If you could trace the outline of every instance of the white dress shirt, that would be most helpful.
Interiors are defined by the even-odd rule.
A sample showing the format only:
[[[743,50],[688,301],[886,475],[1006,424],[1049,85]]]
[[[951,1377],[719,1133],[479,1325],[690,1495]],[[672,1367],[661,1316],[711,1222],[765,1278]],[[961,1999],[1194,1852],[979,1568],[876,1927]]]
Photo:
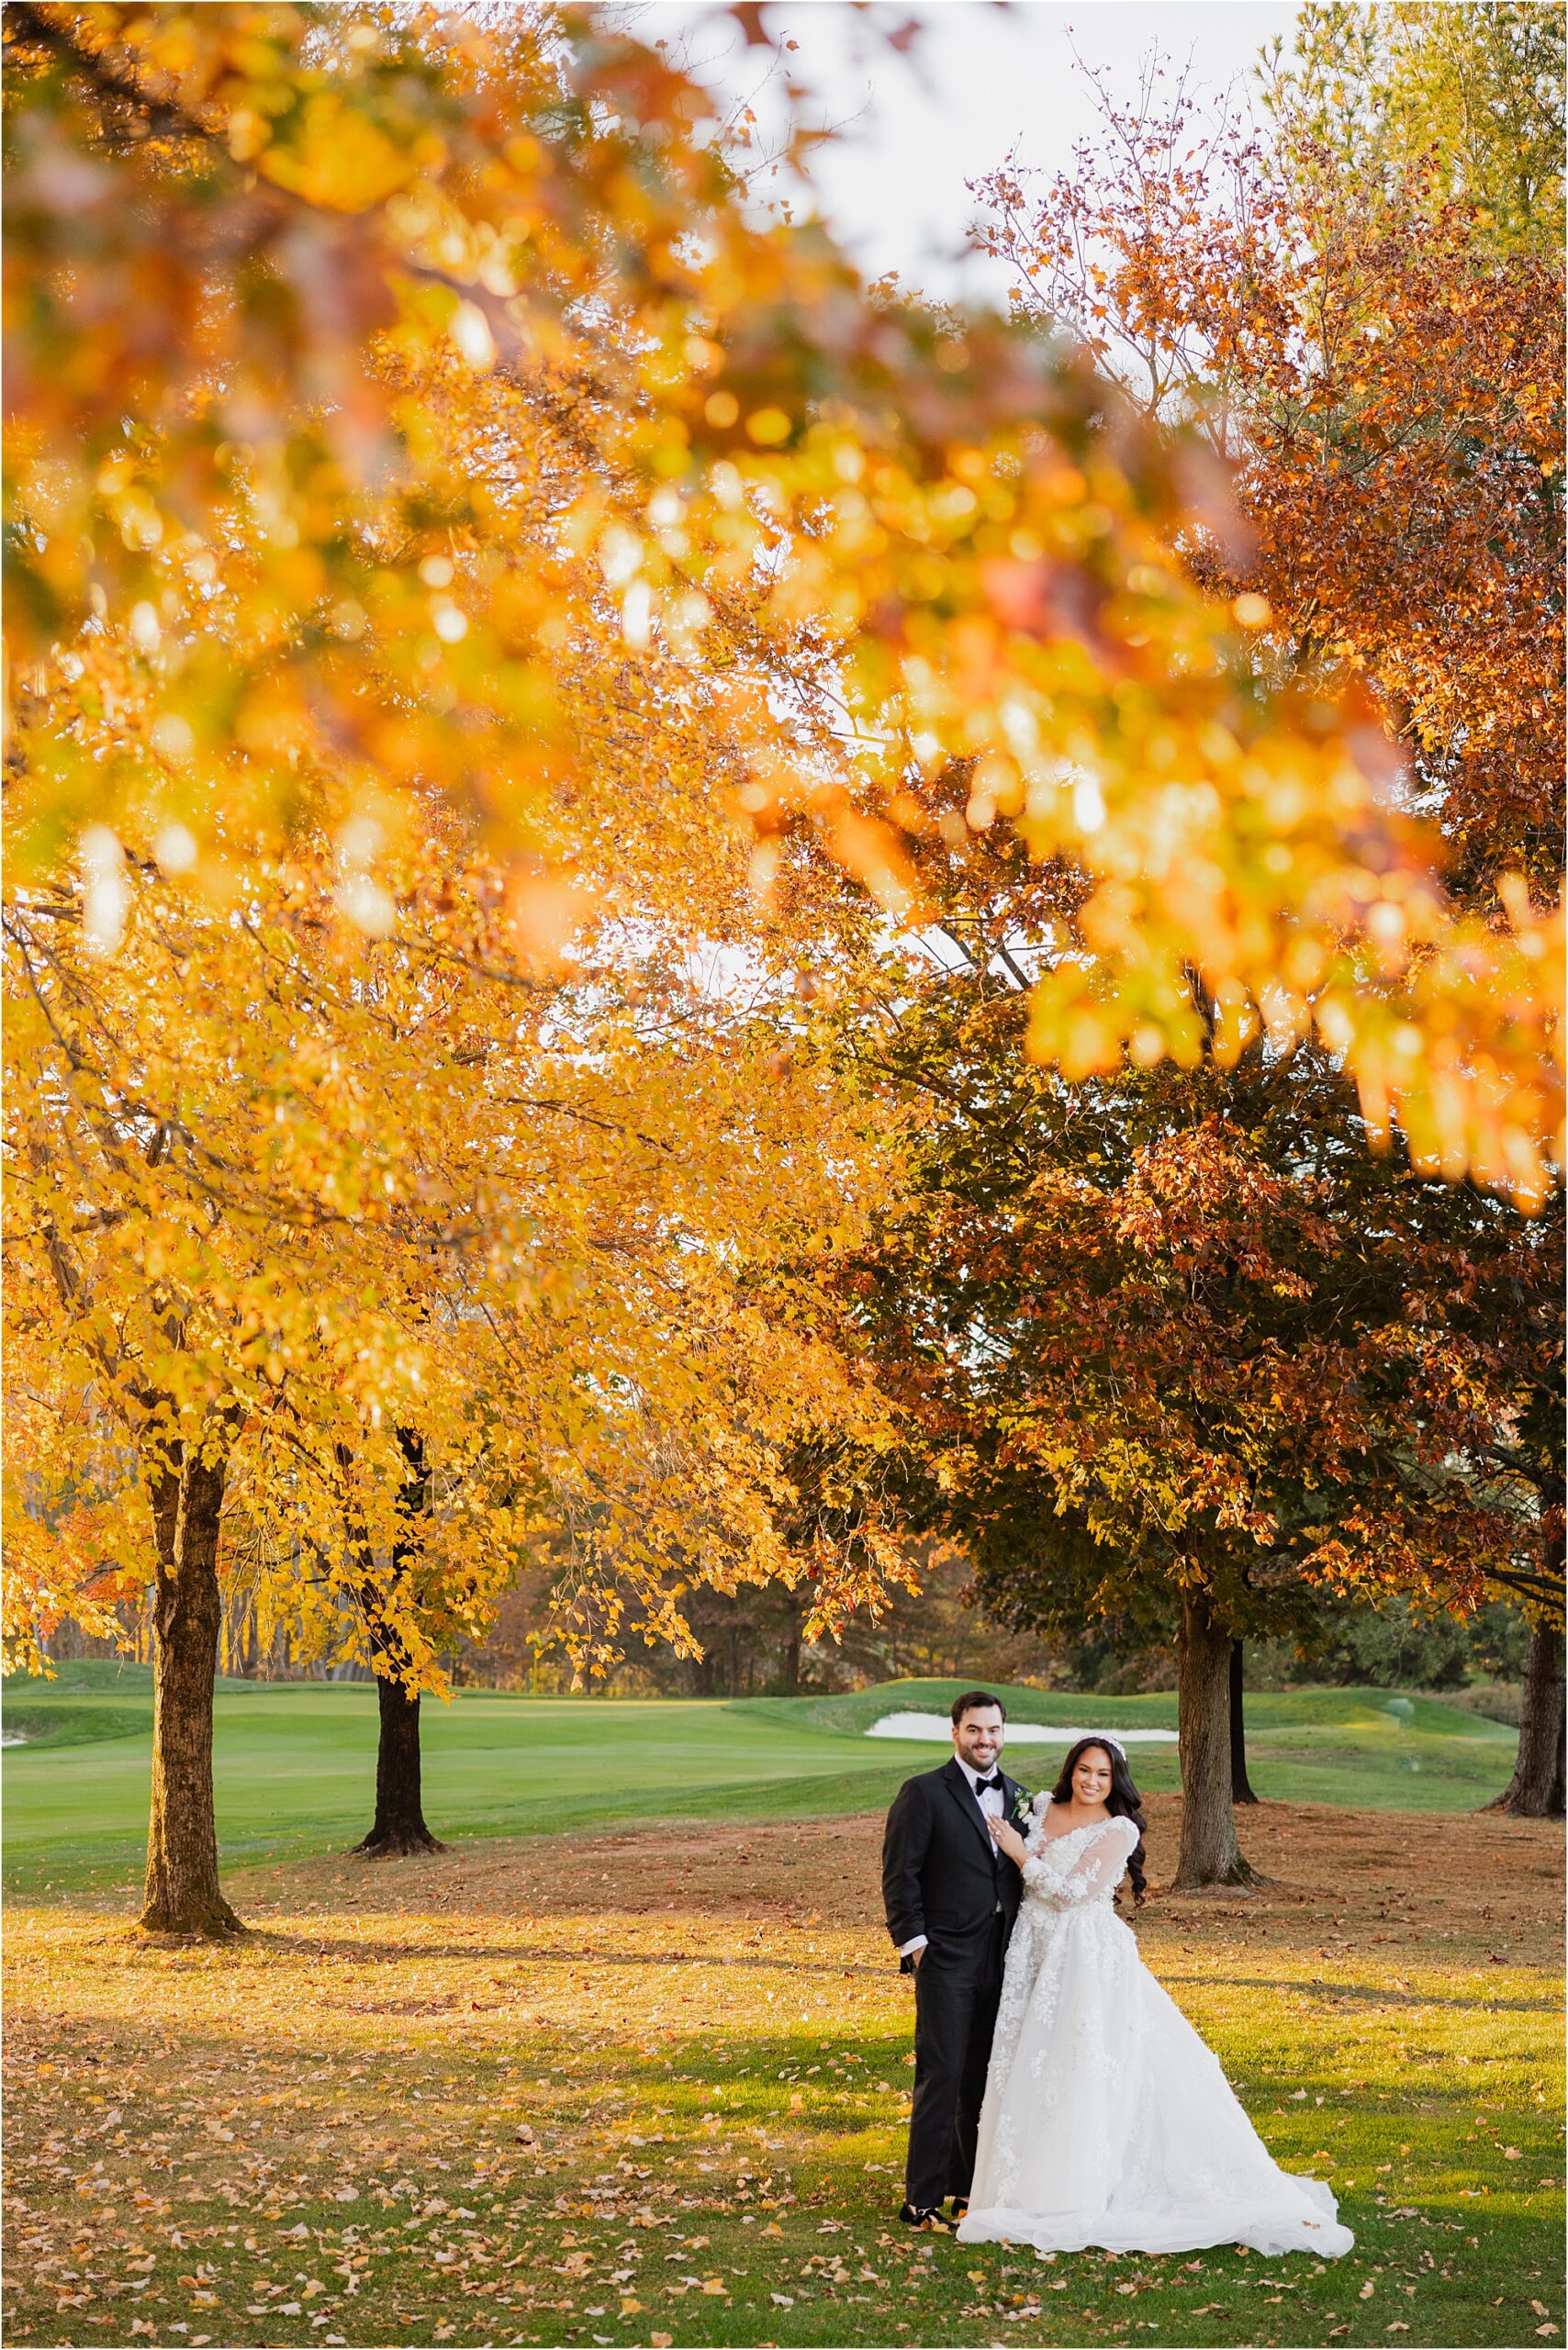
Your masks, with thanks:
[[[980,1777],[997,1775],[1000,1772],[1000,1757],[985,1774],[978,1772],[959,1756],[954,1757],[982,1812],[989,1818],[1002,1818],[1004,1811],[1004,1793],[1000,1785],[988,1789],[982,1794],[978,1792],[978,1782]],[[925,1947],[929,1938],[922,1933],[898,1948],[900,1957],[909,1955]]]

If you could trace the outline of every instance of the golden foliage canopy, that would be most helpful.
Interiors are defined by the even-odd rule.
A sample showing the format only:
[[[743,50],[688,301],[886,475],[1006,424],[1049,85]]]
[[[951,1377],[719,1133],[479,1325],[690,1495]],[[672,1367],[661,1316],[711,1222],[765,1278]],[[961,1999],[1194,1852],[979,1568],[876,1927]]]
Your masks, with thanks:
[[[1229,487],[1198,444],[1145,420],[1066,343],[990,318],[939,316],[866,289],[819,228],[749,218],[702,88],[594,11],[486,17],[359,7],[27,5],[10,7],[14,873],[50,873],[78,858],[92,931],[109,946],[129,856],[218,901],[252,856],[274,855],[320,798],[347,810],[345,903],[371,934],[400,919],[375,861],[402,833],[418,841],[439,798],[506,867],[524,941],[561,926],[560,878],[617,816],[568,722],[560,669],[573,599],[611,612],[623,646],[713,672],[727,755],[707,773],[711,809],[749,821],[765,884],[785,835],[803,828],[889,904],[913,909],[923,780],[971,761],[967,825],[1016,824],[1036,856],[1073,860],[1090,886],[1077,942],[1037,989],[1030,1044],[1070,1074],[1200,1051],[1189,970],[1221,1007],[1221,1050],[1316,1032],[1355,1074],[1372,1126],[1396,1116],[1418,1162],[1540,1202],[1561,1148],[1555,950],[1523,878],[1493,912],[1456,912],[1439,881],[1439,846],[1403,804],[1401,759],[1366,691],[1274,657],[1264,597],[1213,593],[1178,550],[1233,543]],[[547,512],[514,494],[519,453],[549,443],[576,479]]]
[[[599,1664],[632,1629],[686,1643],[680,1586],[811,1574],[817,1628],[877,1595],[896,1558],[870,1518],[804,1556],[785,1542],[793,1449],[885,1446],[888,1418],[845,1343],[822,1273],[862,1231],[867,1182],[888,1158],[888,1113],[852,1100],[823,1064],[794,1065],[770,1007],[704,987],[684,958],[644,949],[630,989],[613,934],[551,983],[518,981],[506,893],[494,868],[455,869],[440,844],[386,862],[404,915],[395,938],[367,943],[340,910],[337,860],[253,869],[221,907],[138,864],[116,953],[96,952],[72,891],[38,885],[6,909],[10,1566],[8,1638],[24,1658],[63,1613],[109,1630],[115,1601],[145,1590],[156,1568],[153,1517],[138,1503],[173,1464],[207,1461],[228,1483],[223,1573],[321,1655],[392,1656],[410,1685],[442,1684],[439,1651],[484,1631],[498,1593],[531,1559],[554,1570],[559,1628],[579,1666]],[[431,1487],[415,1540],[403,1516],[410,1452]]]

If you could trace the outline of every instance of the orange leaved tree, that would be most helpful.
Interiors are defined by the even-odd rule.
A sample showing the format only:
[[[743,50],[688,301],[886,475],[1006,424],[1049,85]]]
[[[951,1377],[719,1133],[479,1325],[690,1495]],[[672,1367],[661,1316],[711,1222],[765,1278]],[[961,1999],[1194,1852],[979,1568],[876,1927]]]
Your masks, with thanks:
[[[839,1348],[809,1264],[855,1237],[858,1193],[885,1153],[862,1113],[809,1070],[786,1071],[765,1028],[644,956],[631,989],[618,942],[549,987],[520,971],[501,891],[488,912],[469,894],[422,927],[410,902],[423,876],[389,859],[407,918],[397,940],[369,944],[334,908],[335,873],[277,867],[241,885],[226,911],[151,870],[134,870],[114,954],[95,943],[77,894],[20,890],[6,907],[9,1306],[16,1455],[12,1603],[25,1644],[55,1619],[151,1585],[155,1626],[155,1713],[146,1924],[217,1933],[235,1923],[219,1889],[209,1759],[226,1528],[242,1533],[247,1572],[311,1653],[364,1658],[384,1682],[385,1841],[418,1829],[408,1754],[420,1690],[444,1687],[442,1651],[482,1629],[524,1556],[555,1563],[565,1629],[587,1670],[602,1662],[624,1618],[683,1640],[676,1584],[795,1573],[772,1516],[801,1432],[878,1442],[884,1415]],[[863,1550],[825,1574],[819,1621],[879,1584]]]
[[[1270,138],[1234,116],[1204,118],[1182,84],[1165,100],[1152,73],[1137,106],[1119,108],[1102,89],[1102,125],[1070,173],[1044,180],[1009,165],[985,182],[988,242],[1015,265],[1021,311],[1070,320],[1148,414],[1180,415],[1233,465],[1244,541],[1188,545],[1188,560],[1218,588],[1267,601],[1271,654],[1336,689],[1348,677],[1366,683],[1405,751],[1409,798],[1442,838],[1451,897],[1483,921],[1553,887],[1561,856],[1562,770],[1561,178],[1538,167],[1561,143],[1561,21],[1532,10],[1361,12],[1330,7],[1305,11],[1294,64],[1275,71]],[[1534,1232],[1436,1192],[1418,1218],[1456,1292],[1417,1307],[1423,1248],[1411,1250],[1408,1310],[1430,1329],[1457,1316],[1456,1345],[1487,1363],[1486,1404],[1461,1449],[1484,1505],[1508,1493],[1536,1555],[1518,1584],[1536,1619],[1514,1807],[1551,1811],[1562,1803],[1562,1432],[1545,1399],[1561,1380],[1560,1215]],[[1343,1235],[1348,1271],[1420,1204],[1398,1151]],[[1374,1138],[1386,1131],[1391,1097],[1358,1070],[1361,1112]],[[1506,140],[1495,126],[1518,116],[1540,135]],[[1413,1147],[1414,1172],[1462,1170]],[[1461,97],[1493,85],[1497,101],[1479,114]]]

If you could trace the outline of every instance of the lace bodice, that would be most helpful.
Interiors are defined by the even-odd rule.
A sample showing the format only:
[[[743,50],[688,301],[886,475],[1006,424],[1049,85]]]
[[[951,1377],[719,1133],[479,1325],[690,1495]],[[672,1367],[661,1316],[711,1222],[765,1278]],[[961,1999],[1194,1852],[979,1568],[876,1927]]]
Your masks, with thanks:
[[[1046,1834],[1051,1798],[1047,1795],[1036,1800],[1036,1818],[1026,1841],[1026,1856],[1022,1868],[1026,1897],[1060,1911],[1088,1902],[1111,1902],[1139,1838],[1136,1824],[1121,1817],[1090,1823],[1053,1838]]]

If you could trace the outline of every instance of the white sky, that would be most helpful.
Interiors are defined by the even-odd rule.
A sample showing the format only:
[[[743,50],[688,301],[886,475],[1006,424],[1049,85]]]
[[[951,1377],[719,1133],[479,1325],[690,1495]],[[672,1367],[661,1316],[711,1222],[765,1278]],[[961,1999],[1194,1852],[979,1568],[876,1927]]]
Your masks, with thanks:
[[[1092,100],[1072,61],[1108,67],[1120,95],[1133,96],[1145,54],[1156,48],[1214,91],[1246,81],[1260,49],[1279,35],[1290,48],[1297,8],[1270,0],[1018,0],[1003,8],[988,0],[916,0],[859,11],[842,0],[771,0],[764,17],[769,34],[799,41],[787,65],[814,93],[803,119],[839,126],[841,135],[817,152],[812,169],[820,208],[868,276],[895,269],[908,285],[941,296],[1004,300],[1007,282],[1000,265],[964,252],[964,232],[976,209],[964,183],[998,165],[1016,144],[1021,162],[1055,169],[1069,164],[1074,140],[1093,128]],[[650,0],[625,12],[641,36],[666,40],[711,87],[754,103],[763,127],[779,118],[779,98],[767,87],[774,59],[763,47],[747,48],[739,25],[722,8]],[[874,28],[893,29],[914,16],[924,28],[910,58],[893,53]]]

